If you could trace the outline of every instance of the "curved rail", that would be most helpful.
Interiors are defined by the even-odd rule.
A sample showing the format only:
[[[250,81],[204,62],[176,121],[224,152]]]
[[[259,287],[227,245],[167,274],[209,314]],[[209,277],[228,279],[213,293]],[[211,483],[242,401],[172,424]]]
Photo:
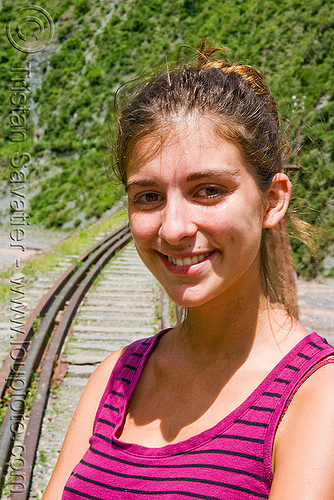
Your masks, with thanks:
[[[96,244],[87,252],[81,256],[75,264],[70,267],[43,298],[28,319],[21,339],[17,344],[17,356],[13,358],[10,353],[4,363],[0,375],[0,395],[2,396],[7,388],[11,388],[12,392],[8,407],[0,431],[0,467],[2,480],[4,479],[13,444],[18,433],[25,404],[25,397],[34,371],[38,367],[43,356],[44,361],[31,413],[33,417],[29,421],[20,459],[25,468],[20,470],[20,474],[25,476],[26,491],[12,493],[12,498],[16,500],[24,500],[28,498],[34,460],[52,372],[69,328],[79,305],[96,276],[113,256],[113,255],[130,241],[132,235],[127,224]],[[55,322],[58,312],[68,303],[58,327],[54,329]],[[43,318],[38,329],[34,334],[34,326],[39,318]],[[24,366],[24,379],[20,378],[21,373]]]

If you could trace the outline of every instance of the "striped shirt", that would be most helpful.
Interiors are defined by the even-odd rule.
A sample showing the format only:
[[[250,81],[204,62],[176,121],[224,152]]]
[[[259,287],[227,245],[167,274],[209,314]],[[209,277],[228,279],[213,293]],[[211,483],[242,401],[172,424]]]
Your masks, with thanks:
[[[164,331],[151,338],[135,342],[126,349],[116,364],[98,408],[94,424],[93,435],[90,440],[90,447],[72,473],[64,489],[62,500],[86,499],[103,500],[188,500],[193,499],[216,500],[244,500],[268,498],[273,477],[271,462],[274,436],[281,417],[291,397],[302,381],[319,362],[334,354],[334,349],[325,340],[315,333],[306,336],[284,357],[244,402],[216,425],[184,441],[158,448],[149,448],[136,444],[123,442],[118,438],[126,413],[126,406],[136,385],[148,357]]]

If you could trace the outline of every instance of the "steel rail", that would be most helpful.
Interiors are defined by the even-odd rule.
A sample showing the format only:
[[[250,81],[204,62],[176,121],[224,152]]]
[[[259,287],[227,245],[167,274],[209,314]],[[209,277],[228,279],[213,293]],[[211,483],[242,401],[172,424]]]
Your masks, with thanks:
[[[16,338],[12,343],[14,347],[15,355],[12,351],[13,347],[3,362],[0,374],[0,398],[2,398],[9,384],[10,379],[15,375],[27,351],[30,344],[30,340],[33,335],[35,322],[37,318],[45,315],[51,305],[54,298],[65,284],[77,266],[77,263],[73,263],[59,279],[55,283],[40,301],[36,307],[29,316],[23,328],[20,329],[20,339]]]
[[[30,344],[30,340],[34,333],[34,325],[38,317],[44,317],[53,302],[55,297],[65,285],[73,273],[82,262],[86,261],[89,256],[104,243],[114,238],[117,233],[127,226],[123,226],[117,230],[114,231],[103,239],[94,245],[82,255],[78,259],[78,260],[69,267],[42,298],[36,307],[29,316],[27,322],[21,330],[20,339],[16,338],[12,344],[15,346],[16,355],[14,356],[11,350],[4,361],[0,373],[0,399],[4,396],[5,391],[9,385],[10,381],[17,371],[25,356]]]
[[[110,247],[117,247],[117,241],[131,240],[131,235],[127,224],[95,245],[78,259],[77,263],[64,273],[63,277],[52,288],[41,301],[34,311],[35,317],[30,316],[24,328],[25,338],[21,339],[22,350],[16,359],[12,359],[11,364],[7,362],[4,366],[4,374],[1,370],[1,380],[10,385],[13,391],[0,431],[0,462],[1,480],[3,481],[7,468],[7,463],[10,458],[11,450],[16,436],[20,431],[21,419],[25,405],[25,397],[34,371],[37,367],[43,355],[49,337],[54,326],[57,314],[76,291],[79,285],[92,266],[101,267],[96,264],[104,254],[109,254]],[[38,330],[33,335],[33,325],[37,316],[45,314]],[[30,345],[28,351],[25,349]]]
[[[118,250],[128,243],[131,236],[127,233],[123,238],[116,243],[102,256],[80,284],[71,298],[62,318],[51,341],[49,349],[44,362],[40,377],[31,412],[33,418],[29,419],[23,446],[23,451],[20,457],[21,462],[23,466],[18,474],[24,477],[25,487],[22,491],[12,492],[11,500],[28,500],[37,448],[42,425],[43,418],[48,398],[48,393],[53,370],[59,355],[66,336],[79,305],[96,277],[102,269]]]

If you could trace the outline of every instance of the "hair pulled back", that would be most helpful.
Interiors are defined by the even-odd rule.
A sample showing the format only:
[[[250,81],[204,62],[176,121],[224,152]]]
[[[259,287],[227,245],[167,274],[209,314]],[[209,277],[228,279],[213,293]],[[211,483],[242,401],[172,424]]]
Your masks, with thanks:
[[[205,39],[198,52],[197,60],[152,78],[136,93],[118,116],[118,134],[115,152],[114,169],[118,178],[126,185],[127,179],[127,166],[134,148],[139,141],[145,138],[156,138],[162,143],[175,126],[190,117],[209,119],[216,136],[234,143],[252,168],[260,190],[264,192],[268,188],[275,173],[283,171],[283,143],[280,131],[280,122],[276,103],[264,82],[261,73],[252,67],[238,63],[230,63],[225,59],[210,61],[212,54],[226,48],[214,47],[205,48]],[[292,267],[291,249],[285,225],[283,221],[274,228],[263,230],[261,245],[261,269],[268,296],[272,293],[282,303],[290,314],[297,315],[296,298]]]

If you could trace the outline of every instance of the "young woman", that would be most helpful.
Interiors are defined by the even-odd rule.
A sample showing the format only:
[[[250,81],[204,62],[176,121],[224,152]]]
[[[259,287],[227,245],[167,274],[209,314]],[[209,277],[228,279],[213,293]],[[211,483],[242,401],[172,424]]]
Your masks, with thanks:
[[[139,255],[176,304],[187,308],[185,320],[176,327],[112,354],[101,364],[89,381],[74,416],[54,473],[44,497],[48,500],[94,499],[105,500],[169,499],[242,500],[260,498],[275,500],[334,500],[334,349],[316,333],[309,334],[293,315],[295,304],[289,281],[290,255],[283,255],[285,218],[292,185],[283,170],[282,143],[276,106],[259,73],[249,66],[221,61],[210,62],[210,55],[218,49],[201,49],[197,65],[188,65],[149,81],[124,109],[119,120],[117,171],[127,190],[131,228]]]

